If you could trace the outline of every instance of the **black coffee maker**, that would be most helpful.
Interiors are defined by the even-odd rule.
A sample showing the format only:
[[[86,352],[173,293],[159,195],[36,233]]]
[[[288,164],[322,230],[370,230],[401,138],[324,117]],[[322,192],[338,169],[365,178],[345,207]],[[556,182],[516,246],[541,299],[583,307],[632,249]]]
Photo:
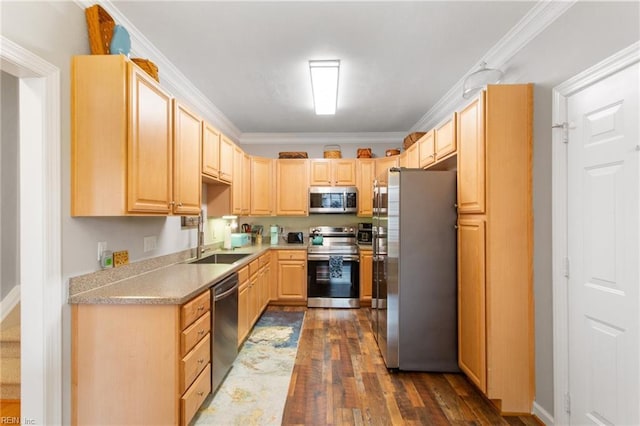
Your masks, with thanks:
[[[358,223],[358,227],[357,238],[358,244],[372,244],[372,223]]]

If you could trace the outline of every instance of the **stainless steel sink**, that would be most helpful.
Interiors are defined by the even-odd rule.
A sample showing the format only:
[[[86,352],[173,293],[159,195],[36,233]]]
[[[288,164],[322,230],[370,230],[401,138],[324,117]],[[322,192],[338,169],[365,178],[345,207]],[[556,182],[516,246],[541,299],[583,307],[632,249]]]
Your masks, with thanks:
[[[251,255],[247,253],[216,253],[189,263],[194,264],[231,264],[236,262]]]

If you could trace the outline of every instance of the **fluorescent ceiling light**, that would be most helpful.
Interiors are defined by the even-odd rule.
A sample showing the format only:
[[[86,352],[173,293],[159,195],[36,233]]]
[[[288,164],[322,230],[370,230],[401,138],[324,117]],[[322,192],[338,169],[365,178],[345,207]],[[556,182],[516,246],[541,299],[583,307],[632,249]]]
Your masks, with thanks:
[[[314,60],[309,62],[310,73],[315,112],[318,115],[331,115],[335,114],[337,106],[337,99],[338,83],[340,60]]]

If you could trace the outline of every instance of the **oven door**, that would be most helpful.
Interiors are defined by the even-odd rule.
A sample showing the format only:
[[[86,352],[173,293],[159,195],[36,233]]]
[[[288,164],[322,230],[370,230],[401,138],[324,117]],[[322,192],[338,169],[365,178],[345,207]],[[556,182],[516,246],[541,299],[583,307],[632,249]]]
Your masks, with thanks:
[[[307,295],[309,307],[335,307],[354,308],[359,307],[359,288],[360,284],[359,269],[359,255],[344,255],[308,254],[308,280]]]

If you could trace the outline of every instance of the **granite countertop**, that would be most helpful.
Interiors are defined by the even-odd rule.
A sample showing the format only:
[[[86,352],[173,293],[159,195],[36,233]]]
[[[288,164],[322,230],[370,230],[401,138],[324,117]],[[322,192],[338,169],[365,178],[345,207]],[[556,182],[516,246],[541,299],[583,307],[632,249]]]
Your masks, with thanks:
[[[273,245],[248,246],[231,250],[216,250],[205,252],[203,258],[216,254],[249,254],[244,258],[231,264],[190,264],[195,258],[190,259],[117,281],[95,288],[70,295],[69,304],[183,304],[232,273],[240,269],[271,249],[292,249],[307,250],[307,244],[279,244]]]

